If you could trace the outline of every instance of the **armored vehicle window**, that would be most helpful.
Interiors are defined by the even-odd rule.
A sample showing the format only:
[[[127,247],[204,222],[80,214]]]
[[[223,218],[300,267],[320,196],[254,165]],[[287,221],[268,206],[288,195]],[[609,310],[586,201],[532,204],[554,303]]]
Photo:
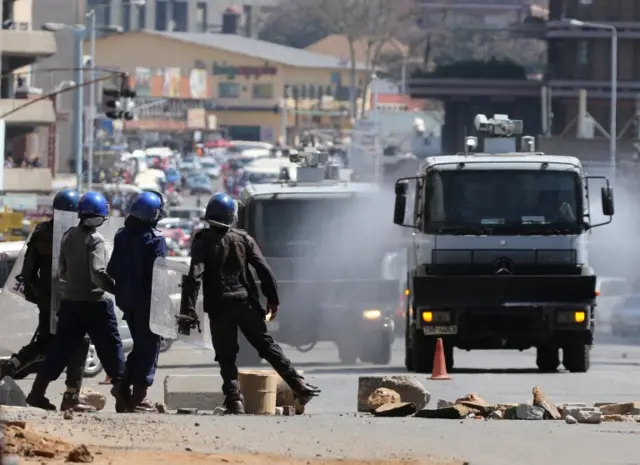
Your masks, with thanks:
[[[579,226],[582,221],[581,181],[577,173],[569,171],[521,170],[481,170],[465,169],[436,171],[429,174],[425,204],[425,215],[427,229],[438,228],[480,227],[498,230],[505,226],[523,228],[538,229],[542,226]]]

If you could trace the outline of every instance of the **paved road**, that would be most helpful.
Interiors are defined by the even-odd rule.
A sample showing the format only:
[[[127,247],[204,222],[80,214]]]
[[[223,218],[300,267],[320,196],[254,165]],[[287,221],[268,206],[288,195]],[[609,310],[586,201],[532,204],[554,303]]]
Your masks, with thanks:
[[[304,370],[311,381],[323,388],[323,395],[309,404],[308,415],[296,419],[251,417],[239,418],[164,416],[120,416],[102,411],[97,420],[86,416],[70,422],[60,422],[60,416],[35,414],[30,417],[55,434],[100,445],[118,444],[127,447],[144,445],[160,449],[190,448],[201,452],[256,451],[316,457],[436,456],[443,458],[462,458],[475,465],[560,463],[564,465],[626,465],[637,464],[640,446],[630,435],[640,434],[639,424],[566,425],[562,422],[486,421],[450,421],[411,419],[373,419],[355,413],[358,375],[403,373],[401,343],[397,341],[391,366],[339,366],[336,348],[328,344],[321,344],[309,354],[301,354],[291,349],[287,351],[298,367]],[[537,384],[556,402],[608,402],[640,400],[637,395],[640,376],[640,347],[604,336],[593,352],[593,367],[588,374],[537,374],[534,369],[534,353],[503,351],[456,353],[457,368],[451,381],[429,381],[426,376],[418,376],[432,394],[431,406],[441,397],[450,400],[473,391],[491,402],[514,402],[531,401],[531,387]],[[167,374],[216,373],[211,353],[176,343],[172,349],[161,357],[157,384],[151,389],[151,397],[162,399],[162,379]],[[49,390],[57,403],[64,386],[59,380]],[[98,379],[86,380],[87,385],[106,393],[108,387],[96,385]],[[26,389],[31,381],[25,380],[19,383]]]

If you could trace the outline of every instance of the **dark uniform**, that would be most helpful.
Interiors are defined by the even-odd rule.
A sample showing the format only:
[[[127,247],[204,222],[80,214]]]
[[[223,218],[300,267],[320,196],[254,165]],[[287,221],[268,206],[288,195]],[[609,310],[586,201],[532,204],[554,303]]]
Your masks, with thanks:
[[[249,264],[254,268],[260,280],[262,291],[271,307],[277,307],[279,303],[276,279],[254,239],[245,231],[213,224],[211,228],[197,233],[192,244],[190,274],[183,278],[183,295],[181,313],[194,317],[198,291],[202,283],[204,300],[204,310],[209,316],[212,341],[223,382],[223,392],[226,398],[225,405],[230,413],[244,413],[243,398],[239,387],[236,360],[238,349],[238,327],[264,360],[268,361],[283,379],[303,401],[307,401],[320,391],[306,384],[268,332],[265,319],[266,313],[259,305],[257,288],[249,270]]]
[[[3,365],[1,376],[12,376],[22,378],[37,371],[39,365],[44,359],[49,346],[53,338],[50,329],[51,305],[52,260],[53,226],[53,220],[48,220],[37,225],[28,243],[22,270],[19,277],[22,282],[26,299],[38,306],[39,312],[37,329],[31,342],[11,357],[7,363]],[[66,386],[78,392],[81,388],[85,363],[90,344],[88,339],[84,338],[77,346],[66,366]]]
[[[127,357],[122,388],[128,397],[128,391],[133,385],[132,407],[141,410],[155,410],[154,404],[146,398],[147,388],[153,384],[157,365],[161,341],[160,337],[151,332],[149,322],[150,318],[153,269],[156,258],[166,256],[166,244],[164,238],[155,234],[150,224],[130,215],[125,222],[125,227],[119,230],[114,239],[114,248],[107,269],[108,274],[115,280],[116,287],[115,292],[116,304],[122,310],[134,343],[133,348]]]

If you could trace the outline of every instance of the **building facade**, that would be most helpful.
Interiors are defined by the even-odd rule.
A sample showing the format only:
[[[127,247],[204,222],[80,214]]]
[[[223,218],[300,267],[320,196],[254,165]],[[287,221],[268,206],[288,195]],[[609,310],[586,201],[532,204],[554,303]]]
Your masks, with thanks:
[[[0,114],[6,123],[6,135],[5,156],[19,162],[26,158],[41,155],[35,148],[28,143],[30,134],[38,127],[47,127],[55,123],[54,105],[50,99],[37,100],[38,95],[32,95],[29,87],[33,71],[33,64],[41,58],[56,54],[56,43],[53,33],[34,29],[31,19],[30,0],[20,0],[12,1],[2,0],[2,28],[0,32],[1,82],[0,89]]]
[[[573,27],[566,23],[568,19],[605,24],[616,27],[618,38],[618,115],[617,120],[618,138],[637,138],[636,115],[640,106],[640,2],[629,0],[614,2],[603,0],[549,0],[550,14],[546,35],[548,43],[548,85],[551,92],[553,113],[553,133],[558,134],[570,128],[578,113],[579,90],[585,89],[587,97],[587,111],[601,127],[608,129],[610,121],[611,76],[612,64],[612,31],[585,27]]]

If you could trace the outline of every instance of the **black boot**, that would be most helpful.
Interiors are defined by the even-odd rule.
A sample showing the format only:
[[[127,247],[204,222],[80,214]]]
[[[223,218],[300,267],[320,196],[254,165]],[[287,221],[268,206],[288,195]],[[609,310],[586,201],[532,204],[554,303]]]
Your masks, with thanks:
[[[237,396],[228,396],[225,400],[223,405],[227,411],[224,413],[231,415],[240,415],[245,414],[244,402],[242,398]]]
[[[5,377],[9,376],[10,377],[14,377],[17,370],[16,367],[13,362],[9,359],[10,360],[4,360],[0,361],[0,381]]]
[[[61,403],[60,410],[62,411],[71,410],[75,412],[95,412],[96,408],[92,406],[81,401],[79,394],[76,391],[75,393],[65,392]]]
[[[154,405],[151,400],[147,398],[148,386],[144,385],[133,385],[133,391],[131,400],[131,404],[135,412],[148,413],[156,412],[157,411]]]
[[[34,407],[50,411],[55,411],[56,407],[52,404],[46,396],[46,391],[50,383],[50,381],[44,378],[42,375],[38,374],[35,379],[30,392],[26,399],[27,404]]]
[[[322,392],[319,388],[313,385],[307,383],[302,379],[288,383],[294,394],[302,406],[306,405],[313,398],[318,396]]]
[[[132,394],[126,378],[124,378],[114,383],[112,388],[110,392],[115,399],[115,409],[117,413],[127,413],[133,411],[133,407],[131,401]]]

